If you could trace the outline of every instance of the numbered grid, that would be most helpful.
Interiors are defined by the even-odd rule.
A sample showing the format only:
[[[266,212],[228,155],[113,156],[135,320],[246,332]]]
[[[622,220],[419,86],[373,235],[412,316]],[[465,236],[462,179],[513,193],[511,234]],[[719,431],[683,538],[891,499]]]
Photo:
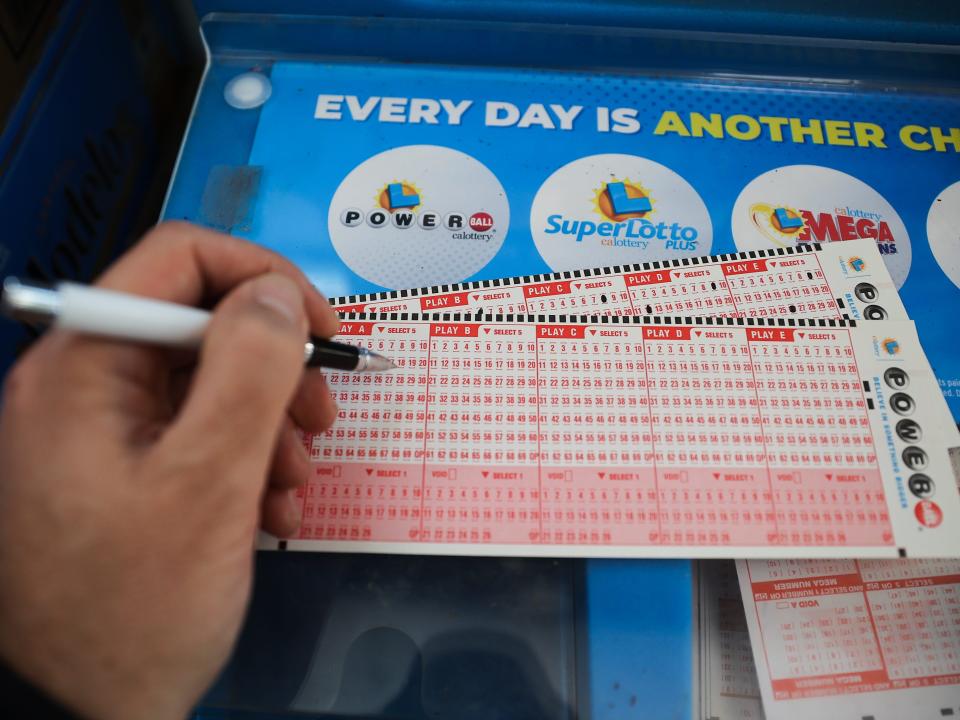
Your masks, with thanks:
[[[748,330],[752,337],[749,346],[764,428],[764,437],[775,504],[784,509],[777,513],[778,539],[783,544],[823,545],[837,542],[854,544],[871,536],[878,524],[890,524],[859,373],[847,330],[788,330]]]
[[[694,317],[707,315],[719,317],[739,317],[733,295],[721,267],[715,266],[710,268],[692,269],[686,268],[630,274],[624,278],[629,288],[629,297],[634,313],[645,315]],[[834,312],[824,317],[840,317]]]
[[[771,354],[763,349],[772,343],[754,327],[608,326],[407,322],[391,321],[344,323],[343,334],[397,360],[401,370],[381,375],[331,372],[329,379],[340,406],[340,418],[331,431],[310,441],[316,472],[304,491],[303,539],[527,545],[698,546],[762,546],[786,542],[819,545],[889,546],[892,542],[889,519],[870,505],[884,502],[875,454],[866,448],[850,457],[809,432],[800,451],[778,436],[777,417],[805,429],[825,421],[863,432],[867,409],[854,391],[843,331],[778,341]],[[778,372],[775,362],[807,363],[809,378],[818,373],[818,361],[836,355],[836,378],[827,373],[804,388],[817,403],[789,402],[771,410],[777,388],[766,386]],[[782,460],[800,477],[800,488],[783,490],[778,481]],[[857,533],[831,532],[829,525],[855,512]],[[780,355],[789,345],[799,354]]]
[[[927,686],[960,685],[960,560],[903,560],[893,561],[749,561],[741,566],[747,568],[753,609],[760,624],[762,658],[767,662],[775,699],[787,699]]]
[[[340,407],[336,425],[322,436],[308,436],[307,445],[314,464],[314,475],[301,492],[303,504],[302,538],[327,540],[416,539],[420,531],[422,507],[429,343],[426,339],[385,337],[366,344],[375,351],[389,354],[398,367],[395,373],[366,374],[331,371],[326,377]]]
[[[688,329],[684,332],[649,333],[644,343],[649,351],[645,369],[648,379],[657,475],[662,508],[662,526],[665,540],[674,544],[722,544],[759,545],[775,539],[775,521],[765,460],[761,422],[745,333],[741,330]]]
[[[732,573],[732,582],[723,582],[718,589],[717,607],[718,613],[716,620],[719,631],[721,661],[719,694],[726,697],[759,699],[760,693],[751,645],[742,602],[736,582],[736,573]]]
[[[817,254],[807,254],[784,260],[772,260],[765,263],[765,272],[754,272],[731,275],[728,279],[733,304],[739,313],[746,317],[771,317],[789,314],[798,314],[810,317],[832,317],[836,309],[836,304],[830,287],[825,278]]]
[[[727,256],[704,258],[699,262],[651,264],[653,269],[615,268],[558,273],[550,281],[544,276],[487,281],[452,288],[448,286],[334,299],[341,312],[393,313],[397,312],[471,311],[495,315],[540,313],[591,316],[662,316],[767,317],[798,315],[810,318],[840,318],[841,314],[835,295],[842,292],[831,288],[824,274],[819,251],[781,254],[742,253],[736,261]]]
[[[651,458],[652,453],[647,385],[643,373],[644,344],[639,338],[631,342],[626,331],[607,330],[613,337],[598,336],[596,329],[593,336],[539,339],[537,345],[539,378],[541,475],[543,479],[544,541],[558,543],[640,545],[659,542],[658,504]]]
[[[877,633],[891,680],[902,680],[923,677],[955,677],[960,685],[960,560],[904,560],[899,563],[860,561],[861,573],[865,583]]]
[[[635,314],[630,292],[627,289],[622,278],[612,278],[604,280],[587,280],[547,285],[546,290],[558,290],[551,294],[543,295],[538,294],[537,286],[524,288],[525,297],[523,305],[513,312],[532,313],[571,314],[597,316],[627,316]]]
[[[425,430],[425,444],[423,524],[416,537],[425,541],[470,543],[491,542],[496,531],[497,541],[515,544],[536,541],[540,526],[540,497],[537,448],[536,363],[530,352],[530,342],[522,337],[452,337],[431,337],[429,348],[429,384]]]

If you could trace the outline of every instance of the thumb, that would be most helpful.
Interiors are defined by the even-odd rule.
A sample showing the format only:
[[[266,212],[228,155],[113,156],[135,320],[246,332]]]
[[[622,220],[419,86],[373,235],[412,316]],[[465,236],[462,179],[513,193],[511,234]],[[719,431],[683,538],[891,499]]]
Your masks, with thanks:
[[[284,276],[276,273],[260,276],[237,287],[219,303],[207,329],[191,387],[178,418],[168,431],[167,438],[173,445],[190,450],[184,455],[239,477],[249,477],[252,471],[261,479],[266,477],[280,428],[290,402],[302,378],[307,324],[302,293],[296,284]]]

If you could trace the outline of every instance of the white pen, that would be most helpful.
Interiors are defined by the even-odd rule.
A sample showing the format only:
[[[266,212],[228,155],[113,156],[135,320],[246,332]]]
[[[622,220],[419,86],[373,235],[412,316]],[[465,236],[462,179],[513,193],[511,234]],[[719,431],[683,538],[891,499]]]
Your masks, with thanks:
[[[8,277],[3,282],[2,306],[5,313],[15,318],[102,337],[174,347],[198,348],[211,317],[209,312],[196,308],[68,282],[47,286]],[[368,349],[314,337],[305,342],[304,360],[307,367],[319,366],[359,372],[379,372],[396,368],[392,361]]]

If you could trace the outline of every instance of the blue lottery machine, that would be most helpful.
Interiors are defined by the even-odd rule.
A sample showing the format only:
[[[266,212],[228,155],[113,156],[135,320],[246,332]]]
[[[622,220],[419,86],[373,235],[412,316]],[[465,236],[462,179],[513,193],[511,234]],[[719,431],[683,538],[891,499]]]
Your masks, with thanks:
[[[233,10],[206,15],[201,27],[211,56],[163,213],[249,238],[291,258],[330,296],[534,273],[860,238],[875,240],[912,316],[954,415],[960,417],[960,313],[960,102],[956,26],[881,2],[873,19],[797,13],[790,3],[772,3],[768,12],[740,13],[722,3],[594,3],[435,3],[358,2],[345,9],[329,3],[197,3],[199,11]],[[628,561],[348,556],[274,553],[258,557],[258,582],[249,622],[230,666],[198,712],[198,717],[281,716],[420,718],[692,718],[697,700],[694,574],[689,560]],[[254,15],[280,5],[296,15]]]

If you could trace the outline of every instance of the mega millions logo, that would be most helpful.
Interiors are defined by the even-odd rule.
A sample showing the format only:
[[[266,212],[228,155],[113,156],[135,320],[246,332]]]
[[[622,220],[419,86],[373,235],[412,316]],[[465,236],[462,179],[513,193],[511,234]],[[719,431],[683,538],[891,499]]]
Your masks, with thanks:
[[[696,227],[685,224],[677,218],[656,218],[656,204],[651,190],[638,181],[614,178],[595,187],[590,198],[592,214],[562,213],[551,214],[546,219],[546,227],[541,231],[547,235],[557,235],[569,238],[578,243],[595,239],[600,246],[647,249],[654,245],[664,250],[693,251],[697,249],[700,234]]]
[[[865,238],[875,240],[881,254],[896,254],[898,250],[895,237],[888,223],[880,213],[848,206],[832,208],[826,211],[816,211],[783,204],[778,205],[761,202],[750,205],[748,210],[750,222],[764,237],[777,246],[786,247],[802,243],[846,241]],[[863,268],[852,268],[858,271]]]
[[[354,228],[364,225],[376,229],[391,226],[399,230],[404,230],[415,226],[427,231],[441,228],[449,232],[451,238],[486,241],[492,239],[495,232],[495,218],[488,212],[480,210],[468,211],[453,209],[442,212],[424,208],[424,193],[415,182],[408,180],[396,180],[383,184],[373,195],[373,207],[367,210],[349,206],[340,213],[340,221],[345,227]]]

